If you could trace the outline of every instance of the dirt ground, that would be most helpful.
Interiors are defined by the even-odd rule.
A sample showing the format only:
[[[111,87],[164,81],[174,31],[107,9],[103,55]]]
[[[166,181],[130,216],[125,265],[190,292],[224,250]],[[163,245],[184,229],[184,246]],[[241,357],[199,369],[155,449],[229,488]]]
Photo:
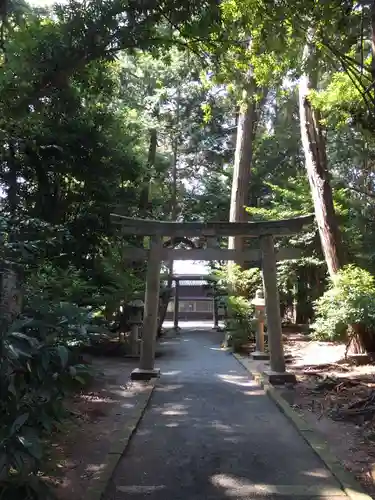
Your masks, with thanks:
[[[298,383],[293,389],[289,389],[284,395],[295,410],[320,432],[329,444],[333,453],[339,458],[348,470],[352,471],[370,495],[375,499],[375,366],[371,364],[359,364],[362,360],[345,360],[345,345],[307,340],[303,335],[291,335],[285,343],[286,354],[290,356],[289,368],[297,374]]]
[[[107,357],[100,358],[92,357],[91,363],[96,374],[90,387],[75,396],[68,404],[69,409],[73,415],[73,419],[64,422],[60,431],[54,434],[48,443],[48,447],[51,451],[45,466],[45,476],[47,481],[56,487],[57,496],[59,500],[69,500],[82,498],[90,480],[102,470],[104,460],[110,448],[115,431],[126,422],[126,414],[134,405],[140,389],[130,382],[130,373],[137,364],[136,360]]]

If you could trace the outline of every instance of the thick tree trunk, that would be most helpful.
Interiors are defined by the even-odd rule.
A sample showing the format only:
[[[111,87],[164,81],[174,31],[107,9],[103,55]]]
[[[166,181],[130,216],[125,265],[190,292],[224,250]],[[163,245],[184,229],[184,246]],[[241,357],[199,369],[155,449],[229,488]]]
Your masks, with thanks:
[[[157,127],[152,127],[149,131],[149,144],[147,162],[147,167],[144,176],[142,180],[142,184],[138,206],[138,210],[140,218],[147,218],[151,215],[152,209],[151,183],[155,165],[158,141]],[[146,247],[147,237],[137,236],[136,241],[137,246]],[[157,103],[152,116],[157,120],[159,116],[159,106]],[[132,262],[133,268],[138,269],[139,263]],[[143,268],[143,263],[141,268]]]
[[[177,169],[178,161],[179,137],[180,117],[180,107],[181,93],[178,87],[177,94],[177,105],[175,121],[175,127],[174,136],[172,142],[173,146],[172,147],[172,182],[171,205],[171,217],[172,221],[176,221],[178,214],[177,189],[177,181],[178,173]]]
[[[238,115],[236,145],[231,195],[230,210],[229,218],[230,222],[239,222],[248,220],[245,208],[249,202],[249,190],[251,171],[251,165],[253,154],[253,144],[260,113],[261,105],[255,98],[260,91],[256,84],[252,78],[243,96],[244,100]],[[243,237],[236,236],[229,238],[228,246],[230,249],[243,250],[245,241]],[[243,265],[243,262],[236,261],[236,264]]]
[[[180,118],[180,108],[181,92],[179,87],[177,90],[177,104],[175,120],[175,128],[174,135],[172,139],[172,166],[171,170],[172,178],[170,209],[171,221],[177,221],[179,209],[178,207],[177,192],[178,171],[177,167],[178,163],[179,134]],[[174,265],[173,259],[167,263],[168,270],[167,289],[168,291],[162,297],[160,309],[158,333],[160,335],[162,327],[167,311],[168,305],[172,297],[172,288]]]
[[[139,212],[141,217],[147,217],[152,207],[152,201],[150,198],[150,185],[152,178],[152,174],[153,168],[155,164],[157,147],[157,131],[155,127],[150,130],[149,147],[147,165],[147,171],[145,176],[143,180],[143,186],[140,195],[139,208]]]
[[[331,186],[327,163],[325,141],[323,136],[319,113],[313,107],[309,99],[309,93],[314,86],[310,76],[306,73],[300,78],[299,93],[299,101],[301,136],[305,159],[305,163],[310,186],[321,243],[330,276],[332,279],[345,262],[340,233],[335,213]],[[310,55],[308,44],[304,51],[304,61],[308,60]]]

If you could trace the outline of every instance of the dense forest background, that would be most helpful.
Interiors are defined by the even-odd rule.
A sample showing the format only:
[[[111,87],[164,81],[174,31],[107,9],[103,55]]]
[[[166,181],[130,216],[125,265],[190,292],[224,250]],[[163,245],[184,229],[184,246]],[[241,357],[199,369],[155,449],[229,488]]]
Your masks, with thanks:
[[[169,220],[257,220],[289,217],[315,212],[316,224],[304,233],[276,244],[300,247],[304,258],[278,264],[280,295],[285,320],[313,324],[318,337],[356,341],[356,348],[374,351],[375,325],[375,187],[375,2],[371,0],[347,1],[283,0],[125,1],[74,0],[42,10],[19,0],[0,1],[0,82],[1,294],[0,387],[1,391],[0,480],[10,493],[22,490],[20,498],[34,498],[36,476],[42,454],[39,437],[61,416],[65,391],[84,382],[88,370],[80,361],[75,347],[88,341],[90,332],[99,331],[133,298],[143,294],[145,266],[123,262],[123,245],[141,244],[135,237],[123,238],[109,215],[115,211],[129,216]],[[240,263],[232,276],[232,308],[247,316],[250,299],[261,282],[259,271]],[[247,242],[234,237],[220,244],[239,249]],[[222,282],[230,281],[221,270]]]

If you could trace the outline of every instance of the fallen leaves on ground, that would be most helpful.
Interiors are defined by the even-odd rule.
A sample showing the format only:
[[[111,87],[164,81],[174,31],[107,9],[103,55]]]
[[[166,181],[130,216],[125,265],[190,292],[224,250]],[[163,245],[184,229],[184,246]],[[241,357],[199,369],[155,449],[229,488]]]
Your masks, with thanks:
[[[344,358],[345,346],[338,344],[296,339],[292,337],[290,341],[286,341],[286,353],[292,357],[288,367],[296,373],[298,383],[293,390],[293,394],[289,396],[292,405],[308,422],[316,427],[327,441],[334,454],[340,458],[345,467],[353,472],[371,496],[375,498],[375,368],[374,364],[359,365],[353,361],[349,361]]]

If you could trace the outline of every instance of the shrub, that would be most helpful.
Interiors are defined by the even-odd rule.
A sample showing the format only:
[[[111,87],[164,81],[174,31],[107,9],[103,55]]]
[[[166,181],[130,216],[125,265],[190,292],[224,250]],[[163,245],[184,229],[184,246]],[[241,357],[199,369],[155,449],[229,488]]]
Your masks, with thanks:
[[[349,265],[337,273],[328,290],[315,303],[314,307],[316,319],[313,328],[316,338],[334,341],[338,341],[349,340],[351,330],[355,333],[359,333],[361,342],[364,347],[368,349],[366,338],[373,335],[375,331],[375,281],[372,275],[365,270],[353,265]]]
[[[228,330],[229,336],[228,343],[236,352],[245,344],[251,340],[254,340],[255,336],[255,327],[253,317],[254,309],[250,302],[243,297],[228,296],[227,303],[229,316],[226,320],[226,330]]]
[[[42,481],[41,474],[43,468],[45,436],[58,427],[59,422],[68,415],[65,409],[66,397],[89,381],[92,375],[90,368],[81,362],[80,347],[88,343],[93,335],[104,332],[106,324],[103,318],[95,317],[98,311],[117,311],[121,303],[126,303],[140,286],[131,269],[123,272],[123,261],[119,252],[107,252],[90,273],[77,269],[73,264],[67,265],[63,254],[59,251],[61,239],[69,236],[64,228],[53,228],[44,222],[27,218],[20,220],[10,220],[0,217],[0,229],[2,233],[2,244],[0,250],[0,260],[2,271],[2,314],[0,324],[0,499],[5,500],[48,500],[53,496],[46,483]]]
[[[83,321],[85,314],[72,306],[68,307],[61,306],[39,319],[25,317],[13,323],[0,337],[0,390],[1,394],[0,407],[0,498],[20,498],[24,499],[49,498],[44,485],[40,480],[39,473],[43,458],[42,440],[45,433],[50,433],[61,419],[66,416],[64,402],[66,396],[86,383],[91,375],[88,367],[80,363],[75,354],[74,346],[79,340],[80,333],[85,337]]]

